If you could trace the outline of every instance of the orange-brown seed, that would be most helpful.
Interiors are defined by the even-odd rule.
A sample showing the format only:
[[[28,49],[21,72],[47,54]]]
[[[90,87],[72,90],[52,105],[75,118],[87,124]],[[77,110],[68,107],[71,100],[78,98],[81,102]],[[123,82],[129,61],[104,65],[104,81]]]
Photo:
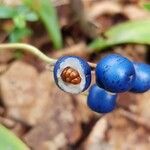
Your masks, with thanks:
[[[66,67],[63,71],[62,70],[61,77],[63,81],[68,83],[75,84],[75,85],[80,83],[81,82],[81,78],[78,71],[70,67]]]

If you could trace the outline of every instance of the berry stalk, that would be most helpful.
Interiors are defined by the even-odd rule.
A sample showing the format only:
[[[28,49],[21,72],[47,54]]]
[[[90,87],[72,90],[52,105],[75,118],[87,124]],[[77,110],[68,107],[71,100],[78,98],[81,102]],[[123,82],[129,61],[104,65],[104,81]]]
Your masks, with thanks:
[[[36,56],[40,59],[46,63],[51,64],[55,64],[56,60],[57,59],[53,59],[47,56],[43,53],[37,48],[28,44],[20,43],[9,43],[7,44],[0,44],[0,50],[7,49],[17,49],[29,52]]]
[[[38,57],[38,58],[46,63],[51,64],[52,66],[56,63],[57,59],[54,59],[47,56],[43,53],[37,48],[31,45],[24,43],[2,43],[4,44],[0,44],[0,51],[5,49],[9,49],[13,50],[14,49],[18,49],[20,50],[29,52],[34,55]],[[88,62],[88,63],[91,68],[95,68],[96,66],[96,64],[94,63]]]

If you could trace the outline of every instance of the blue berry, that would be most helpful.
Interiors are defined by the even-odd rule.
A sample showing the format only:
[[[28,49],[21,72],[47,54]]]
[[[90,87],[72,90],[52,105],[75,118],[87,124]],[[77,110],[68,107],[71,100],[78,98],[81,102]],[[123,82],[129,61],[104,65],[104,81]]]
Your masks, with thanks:
[[[94,111],[100,113],[107,113],[113,111],[115,109],[116,105],[117,94],[113,93],[114,94],[109,93],[103,89],[99,87],[95,84],[93,85],[92,85],[89,91],[88,97],[87,100],[87,105]]]
[[[96,79],[98,86],[99,86],[107,90],[108,91],[112,92],[117,93],[125,92],[131,89],[134,81],[135,79],[135,70],[132,62],[126,58],[120,55],[116,54],[110,54],[103,58],[99,61],[96,67]]]
[[[129,91],[137,93],[141,93],[145,92],[150,89],[150,65],[142,63],[134,63],[135,70],[136,74],[136,76],[132,89]]]
[[[55,81],[59,88],[66,92],[74,94],[76,94],[80,93],[84,91],[90,86],[91,80],[91,68],[87,62],[83,59],[79,57],[75,56],[65,56],[60,58],[59,58],[55,65],[54,66],[54,77]]]

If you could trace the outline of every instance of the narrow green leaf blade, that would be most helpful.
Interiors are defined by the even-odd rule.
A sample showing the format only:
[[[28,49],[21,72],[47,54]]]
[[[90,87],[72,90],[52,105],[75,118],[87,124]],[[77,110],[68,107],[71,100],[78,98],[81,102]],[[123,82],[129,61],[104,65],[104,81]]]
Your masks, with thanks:
[[[92,42],[89,46],[90,48],[98,51],[111,46],[119,44],[132,43],[142,44],[146,44],[150,45],[150,20],[139,20],[135,21],[130,21],[123,23],[122,23],[111,28],[107,31],[106,30],[105,35],[106,39],[100,38],[97,39]]]
[[[6,128],[0,124],[0,150],[29,150],[29,148],[18,138],[11,132]]]
[[[145,2],[144,7],[145,9],[150,11],[150,2],[146,3]]]
[[[88,45],[89,48],[94,50],[97,51],[101,50],[108,47],[107,41],[105,39],[101,38],[98,38],[96,39],[91,43]]]
[[[55,8],[54,8],[52,3],[51,0],[35,0],[31,1],[27,0],[24,0],[24,1],[27,5],[31,7],[31,9],[32,9],[37,12],[37,13],[44,24],[52,41],[55,48],[57,49],[62,48],[62,38],[59,25],[57,14]]]
[[[150,20],[139,20],[137,21],[132,21],[124,23],[121,24],[114,27],[113,27],[105,33],[105,37],[106,36],[108,40],[107,40],[110,45],[126,43],[133,43],[146,44],[150,44]]]

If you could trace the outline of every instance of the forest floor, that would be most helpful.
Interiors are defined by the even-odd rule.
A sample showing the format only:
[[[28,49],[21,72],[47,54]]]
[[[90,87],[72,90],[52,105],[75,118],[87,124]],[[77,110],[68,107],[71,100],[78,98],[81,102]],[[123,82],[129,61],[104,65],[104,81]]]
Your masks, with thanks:
[[[124,93],[119,95],[117,109],[111,113],[104,115],[100,115],[93,112],[86,105],[86,95],[70,95],[61,91],[54,82],[53,77],[53,72],[49,70],[45,64],[30,54],[25,52],[22,57],[18,59],[16,59],[14,51],[5,51],[0,52],[0,122],[10,129],[26,143],[32,150],[71,150],[75,149],[92,150],[150,150],[150,91],[143,94]],[[115,25],[128,20],[136,20],[146,18],[150,18],[150,13],[143,9],[140,4],[141,0],[79,0],[75,1],[71,0],[64,0],[61,2],[54,0],[58,12],[59,20],[63,37],[64,46],[63,49],[57,51],[52,48],[52,44],[43,26],[40,22],[32,23],[28,23],[33,32],[32,36],[23,40],[23,42],[26,42],[37,47],[50,57],[55,58],[65,55],[75,55],[83,57],[87,60],[95,63],[104,56],[110,53],[118,53],[129,58],[131,60],[150,63],[150,47],[146,45],[130,44],[117,45],[99,52],[93,52],[89,54],[86,50],[88,44],[96,37],[103,34],[106,30]],[[10,20],[0,20],[1,25],[0,30],[0,43],[8,42],[8,36],[3,29],[10,24]],[[11,3],[11,1],[6,1],[7,3]]]

